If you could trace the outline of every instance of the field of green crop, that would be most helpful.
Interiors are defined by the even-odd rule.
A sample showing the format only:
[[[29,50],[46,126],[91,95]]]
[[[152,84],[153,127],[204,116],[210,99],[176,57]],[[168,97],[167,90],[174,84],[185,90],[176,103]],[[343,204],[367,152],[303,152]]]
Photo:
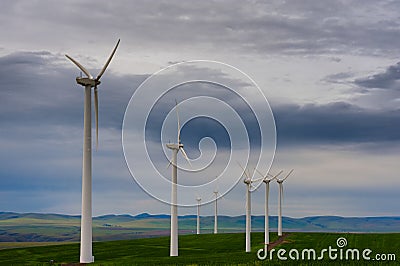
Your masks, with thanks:
[[[291,260],[283,261],[277,259],[276,250],[272,261],[268,260],[261,261],[257,257],[257,250],[263,247],[263,233],[252,233],[252,253],[244,253],[245,236],[242,232],[235,234],[222,234],[184,235],[179,237],[179,257],[169,257],[169,237],[100,242],[94,242],[95,265],[220,265],[277,265],[282,263],[288,265],[319,265],[323,264],[334,265],[360,265],[359,263],[366,265],[397,265],[400,258],[400,234],[369,234],[315,233],[291,233],[280,246],[276,246],[275,250],[286,249],[286,258],[291,249],[303,250],[312,248],[316,250],[318,255],[321,250],[328,247],[337,248],[336,241],[340,236],[346,238],[348,244],[342,249],[358,248],[361,253],[363,249],[369,248],[373,252],[369,255],[372,259],[376,254],[395,254],[397,260],[383,263],[374,261],[351,261],[342,260],[330,261],[326,255],[323,261],[311,261],[307,260],[295,261]],[[51,259],[57,264],[68,263],[77,263],[79,259],[79,244],[70,244],[8,249],[0,250],[0,265],[18,265],[22,264],[41,265],[48,265]],[[277,239],[276,234],[271,234],[273,242]]]

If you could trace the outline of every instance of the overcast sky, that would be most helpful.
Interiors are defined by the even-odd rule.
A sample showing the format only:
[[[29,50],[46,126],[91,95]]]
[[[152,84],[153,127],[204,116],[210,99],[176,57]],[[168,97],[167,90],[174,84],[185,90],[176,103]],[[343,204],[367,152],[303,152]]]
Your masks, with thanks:
[[[295,217],[318,215],[364,216],[398,216],[400,212],[399,176],[400,126],[400,4],[396,1],[320,1],[314,0],[294,1],[4,1],[0,2],[0,160],[0,211],[80,214],[83,124],[83,88],[75,83],[80,71],[63,55],[68,54],[87,67],[95,77],[120,37],[121,44],[100,85],[99,149],[93,153],[93,214],[169,213],[169,206],[144,192],[134,180],[125,161],[122,145],[122,129],[124,114],[131,97],[143,81],[155,72],[176,63],[193,60],[214,60],[234,66],[252,78],[267,98],[275,117],[277,146],[271,172],[296,170],[285,182],[284,215]],[[190,158],[195,159],[202,152],[213,152],[217,145],[221,152],[216,163],[221,166],[227,145],[222,136],[227,133],[212,120],[191,120],[182,128],[182,140]],[[244,215],[245,185],[240,181],[221,201],[219,213],[229,215]],[[161,99],[152,114],[155,123],[148,124],[148,136],[159,136],[161,121],[174,106],[175,91]],[[198,83],[195,92],[186,90],[179,100],[201,95],[225,98],[227,103],[240,102],[236,95],[221,91],[209,93],[214,89]],[[258,143],[257,125],[248,107],[232,104],[241,112],[253,137],[250,143]],[[252,193],[253,214],[263,214],[264,186]],[[277,214],[277,186],[274,182],[271,188],[271,215]],[[168,175],[166,155],[156,158],[160,171]],[[164,143],[150,138],[148,146],[160,151]],[[261,100],[251,89],[245,96],[251,102]],[[213,206],[209,204],[201,208],[204,215],[213,214]],[[179,210],[180,214],[195,213],[196,209],[186,207]],[[210,73],[209,78],[227,78],[222,73]],[[142,171],[141,176],[151,178],[155,173]],[[232,83],[246,87],[248,81],[236,81]],[[200,196],[207,200],[213,195],[211,191]],[[215,143],[201,138],[214,135]],[[225,126],[237,127],[236,123],[226,122]],[[189,178],[191,173],[183,173],[182,179]],[[203,104],[206,110],[215,110]],[[188,68],[184,74],[191,76]],[[185,113],[183,105],[179,112]],[[263,167],[269,168],[269,161]]]

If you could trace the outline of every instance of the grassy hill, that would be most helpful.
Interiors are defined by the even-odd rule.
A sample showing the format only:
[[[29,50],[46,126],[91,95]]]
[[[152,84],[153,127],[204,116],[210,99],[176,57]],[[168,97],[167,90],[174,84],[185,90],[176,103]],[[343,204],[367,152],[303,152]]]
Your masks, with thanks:
[[[67,215],[28,213],[23,214],[6,212],[0,212],[0,242],[46,242],[79,241],[80,231],[80,217]],[[161,236],[169,235],[170,220],[169,215],[163,214],[159,215],[141,214],[136,216],[126,215],[108,215],[93,218],[93,235],[95,241],[101,241],[131,239]],[[283,217],[283,226],[285,231],[308,232],[400,232],[400,217],[370,217],[354,218],[331,216],[314,216],[316,217],[295,218]],[[245,224],[245,216],[218,216],[219,232],[224,233],[244,232]],[[180,234],[192,234],[196,227],[196,216],[179,216],[179,224]],[[203,233],[211,233],[213,229],[214,216],[201,217],[201,229]],[[252,216],[252,231],[263,231],[264,225],[264,216]],[[271,229],[276,231],[277,217],[271,216],[270,221]]]
[[[337,248],[336,241],[339,237],[345,237],[348,244],[345,248],[356,248],[360,250],[367,248],[372,250],[371,258],[377,254],[392,254],[396,256],[397,262],[390,261],[385,263],[373,261],[348,261],[342,260],[330,261],[327,256],[323,261],[310,261],[306,260],[298,261],[289,260],[285,262],[280,260],[275,256],[272,260],[260,261],[255,253],[263,246],[263,233],[252,233],[252,253],[244,253],[245,237],[243,233],[230,234],[221,234],[185,235],[179,237],[179,257],[169,257],[169,237],[154,238],[100,242],[94,242],[95,265],[239,265],[261,265],[265,264],[272,265],[290,264],[297,265],[318,265],[322,264],[337,265],[358,265],[362,264],[375,265],[397,265],[400,255],[400,234],[359,234],[325,233],[291,233],[280,246],[274,248],[277,250],[281,248],[287,251],[294,248],[301,250],[307,248],[312,248],[319,251],[330,246]],[[51,259],[57,264],[77,263],[79,259],[79,244],[70,244],[0,250],[0,265],[19,265],[23,264],[38,265],[47,265]],[[272,240],[276,240],[276,234],[271,234]]]

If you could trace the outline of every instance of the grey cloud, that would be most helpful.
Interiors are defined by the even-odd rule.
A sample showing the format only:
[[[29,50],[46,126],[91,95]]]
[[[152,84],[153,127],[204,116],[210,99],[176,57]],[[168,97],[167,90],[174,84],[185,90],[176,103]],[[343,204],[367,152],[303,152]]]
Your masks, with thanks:
[[[327,75],[326,80],[330,81],[334,81],[346,79],[354,76],[353,75],[353,74],[346,72],[339,72],[341,73],[336,73],[328,76]]]
[[[154,48],[175,51],[178,44],[181,49],[205,49],[237,51],[238,50],[260,54],[270,53],[303,54],[336,54],[341,53],[364,54],[388,54],[399,53],[398,45],[400,38],[398,30],[399,23],[397,17],[399,6],[390,1],[353,1],[349,2],[337,1],[323,2],[316,0],[312,1],[162,1],[118,1],[111,4],[107,1],[54,3],[43,1],[34,4],[30,2],[10,2],[8,8],[2,8],[5,18],[3,28],[11,32],[13,39],[23,41],[23,35],[19,36],[15,32],[21,32],[21,23],[25,21],[41,21],[34,24],[27,34],[41,36],[44,31],[52,36],[53,40],[43,40],[43,46],[48,41],[67,46],[82,40],[82,34],[89,41],[99,38],[99,33],[108,36],[120,36],[139,47]],[[91,10],[91,16],[81,15],[84,10]],[[79,32],[70,30],[80,28]]]
[[[335,73],[327,76],[322,79],[323,82],[333,83],[340,84],[348,84],[352,82],[354,78],[354,73],[348,72],[338,72],[340,73]]]
[[[388,89],[395,90],[399,91],[400,69],[400,61],[396,64],[388,67],[384,72],[380,73],[364,78],[362,78],[355,80],[355,84],[369,89]]]
[[[333,103],[317,105],[316,104],[298,105],[294,104],[276,105],[272,104],[272,109],[274,114],[277,132],[277,137],[278,145],[306,145],[315,143],[324,144],[331,144],[350,143],[368,145],[368,143],[376,143],[382,145],[386,145],[385,143],[400,142],[400,127],[398,121],[400,121],[400,109],[394,110],[374,110],[362,108],[352,104],[344,102],[331,102]],[[201,125],[201,121],[197,121],[200,122],[192,128],[184,128],[183,133],[190,133],[189,135],[197,136],[200,129],[207,126],[207,121],[204,121],[205,124]],[[257,127],[252,120],[248,121],[250,130]],[[247,109],[239,109],[243,117],[246,118]]]
[[[372,143],[379,146],[389,148],[392,143],[399,143],[400,139],[400,127],[398,121],[400,121],[400,109],[394,110],[381,109],[377,110],[362,108],[356,105],[344,102],[331,102],[333,103],[319,105],[315,104],[299,105],[294,104],[276,105],[272,104],[272,109],[274,114],[276,126],[278,147],[293,145],[304,146],[312,144],[330,145],[331,144],[353,144],[367,147]],[[191,149],[196,149],[201,136],[206,136],[204,128],[211,128],[210,121],[198,119],[184,126],[182,130],[182,137],[187,145],[189,152],[197,153]],[[211,136],[218,141],[222,148],[228,145],[224,139],[226,132],[219,130],[215,126],[215,131],[213,131]],[[237,110],[241,115],[243,120],[249,115],[248,110],[239,108]],[[160,134],[160,128],[154,126],[147,129],[154,135]],[[248,120],[247,123],[250,131],[259,126],[255,124],[255,120]],[[257,142],[257,138],[251,136],[250,140]]]
[[[352,86],[356,93],[352,98],[354,103],[363,106],[368,106],[375,109],[398,110],[400,97],[400,61],[398,63],[387,67],[385,70],[369,76],[353,79],[352,80],[348,79],[345,82]]]
[[[400,118],[400,109],[392,111],[388,110],[372,110],[364,109],[348,103],[342,102],[335,102],[330,104],[322,105],[309,104],[304,106],[294,105],[273,106],[276,123],[278,139],[278,144],[294,144],[317,143],[333,144],[344,143],[366,143],[373,142],[380,143],[400,141],[400,127],[398,122]]]

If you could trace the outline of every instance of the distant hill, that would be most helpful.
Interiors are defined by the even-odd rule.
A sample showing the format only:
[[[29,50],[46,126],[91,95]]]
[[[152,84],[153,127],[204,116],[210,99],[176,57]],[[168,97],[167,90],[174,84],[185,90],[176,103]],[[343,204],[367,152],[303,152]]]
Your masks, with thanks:
[[[0,242],[24,242],[78,241],[80,234],[80,216],[74,216],[58,214],[26,213],[0,212]],[[169,235],[170,215],[160,214],[155,215],[146,213],[133,216],[128,214],[116,215],[104,215],[93,218],[93,236],[96,241],[142,238]],[[314,217],[295,218],[283,217],[283,225],[284,231],[313,232],[400,232],[400,217],[350,217],[328,216],[312,216]],[[245,228],[245,215],[240,216],[218,216],[219,232],[243,232]],[[196,215],[179,216],[179,234],[190,234],[194,232],[196,227]],[[213,230],[214,216],[202,216],[201,221],[201,229],[203,233],[211,233]],[[252,216],[252,231],[263,231],[264,225],[264,216]],[[276,231],[277,223],[277,216],[270,216],[270,226],[272,231]]]

